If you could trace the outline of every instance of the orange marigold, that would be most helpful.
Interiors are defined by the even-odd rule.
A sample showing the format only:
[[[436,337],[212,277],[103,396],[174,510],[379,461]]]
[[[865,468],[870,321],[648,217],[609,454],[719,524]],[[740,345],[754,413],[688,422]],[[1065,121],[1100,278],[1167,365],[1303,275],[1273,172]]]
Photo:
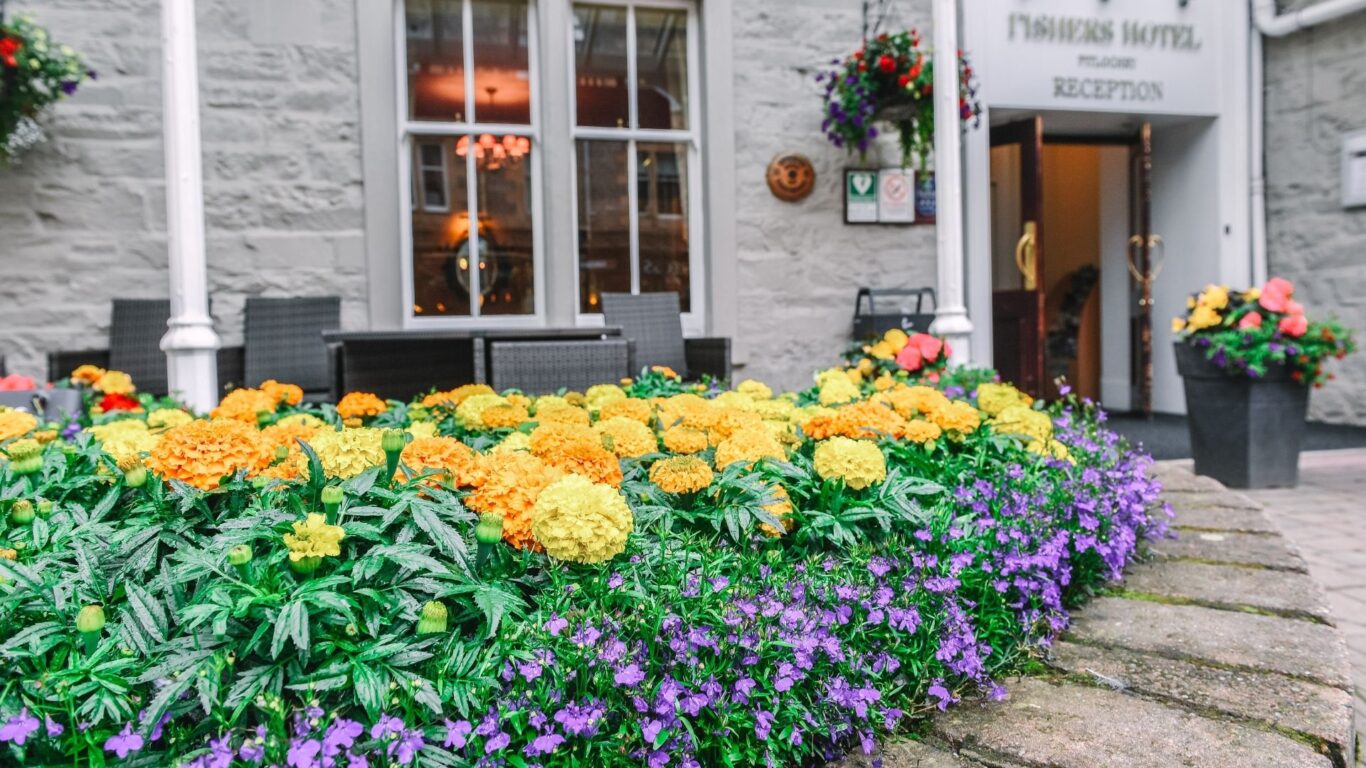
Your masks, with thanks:
[[[883,393],[876,395],[874,399],[890,403],[897,413],[906,418],[919,414],[926,415],[951,402],[942,392],[931,387],[919,385],[914,386],[898,385]]]
[[[427,395],[422,401],[422,405],[427,407],[442,406],[453,408],[457,406],[466,399],[472,396],[480,394],[497,394],[493,388],[485,384],[466,384],[444,392],[437,392]]]
[[[833,414],[812,418],[803,429],[811,439],[819,440],[838,435],[859,439],[876,439],[882,436],[900,437],[904,431],[905,421],[890,405],[871,401],[861,401],[837,408]]]
[[[243,470],[253,473],[265,468],[273,457],[273,449],[255,428],[234,420],[222,419],[213,421],[197,420],[166,431],[152,449],[147,460],[147,466],[160,476],[167,479],[177,479],[197,488],[208,490],[218,487],[221,478]]]
[[[284,383],[271,379],[263,382],[260,386],[260,390],[267,394],[278,404],[297,406],[303,401],[303,389],[296,384]]]
[[[515,428],[530,419],[527,409],[523,406],[508,403],[507,404],[491,406],[482,412],[481,419],[483,426],[490,429],[507,428]]]
[[[608,401],[602,405],[599,411],[599,419],[604,420],[621,417],[648,424],[653,416],[653,409],[648,401],[636,398],[621,398]]]
[[[927,445],[937,440],[942,434],[942,428],[933,422],[917,419],[912,419],[906,424],[903,436],[906,440]]]
[[[723,441],[717,447],[715,453],[715,462],[718,467],[723,468],[735,462],[744,462],[748,464],[766,458],[785,460],[787,455],[781,444],[765,427],[739,431]]]
[[[597,422],[593,429],[600,437],[602,444],[618,456],[624,458],[633,458],[658,451],[658,439],[654,431],[642,423],[623,417],[614,417]]]
[[[783,524],[783,531],[768,523],[761,523],[760,528],[767,535],[774,538],[780,537],[795,528],[795,521],[790,518],[793,507],[788,493],[783,485],[774,485],[770,490],[775,500],[768,504],[762,505],[762,509],[780,520]]]
[[[503,537],[511,546],[539,551],[542,547],[535,541],[530,528],[530,513],[542,489],[563,477],[564,473],[533,455],[518,451],[489,454],[485,456],[480,481],[465,500],[466,506],[479,513],[497,513],[503,517]]]
[[[705,461],[692,456],[681,456],[654,462],[649,471],[649,479],[662,490],[672,494],[693,493],[709,487],[713,479],[713,471]]]
[[[423,474],[436,470],[449,473],[452,484],[459,488],[472,485],[478,480],[480,472],[480,455],[459,440],[448,437],[425,437],[412,440],[403,449],[400,461],[416,473]],[[403,479],[402,469],[398,471],[396,478]],[[428,482],[435,483],[437,478],[431,478]]]
[[[587,410],[578,406],[566,405],[558,405],[551,407],[542,406],[538,404],[536,414],[536,420],[543,424],[551,423],[588,426],[591,420]]]
[[[344,419],[362,418],[375,416],[385,412],[388,407],[384,400],[372,393],[360,392],[351,392],[346,394],[336,406],[337,413]]]
[[[962,401],[950,401],[930,412],[929,416],[932,421],[945,431],[967,434],[977,429],[981,422],[981,416],[979,411],[969,403]]]
[[[616,455],[602,447],[579,443],[566,445],[562,450],[543,455],[539,454],[543,460],[565,472],[579,475],[593,482],[619,487],[623,479],[620,463]]]
[[[591,447],[602,447],[601,438],[590,428],[585,425],[557,423],[542,423],[531,432],[529,444],[531,452],[543,456],[561,452],[573,445],[585,445]]]
[[[273,447],[284,446],[293,451],[299,451],[298,440],[310,441],[317,431],[318,427],[303,420],[282,420],[261,430],[261,437]]]
[[[272,412],[276,410],[279,400],[261,390],[246,388],[239,388],[228,393],[210,414],[213,419],[230,419],[253,425],[257,424],[259,412]]]
[[[680,454],[693,454],[705,450],[709,445],[707,434],[700,430],[684,426],[675,426],[664,430],[661,436],[665,447],[672,452]]]

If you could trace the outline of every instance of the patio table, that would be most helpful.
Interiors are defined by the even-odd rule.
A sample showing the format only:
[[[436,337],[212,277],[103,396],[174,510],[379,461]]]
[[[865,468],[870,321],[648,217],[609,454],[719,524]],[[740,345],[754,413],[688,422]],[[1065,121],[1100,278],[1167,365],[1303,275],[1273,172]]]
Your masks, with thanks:
[[[580,341],[619,337],[622,329],[612,326],[601,327],[546,327],[483,329],[420,329],[369,331],[326,331],[321,334],[335,356],[337,396],[349,391],[368,391],[387,399],[406,399],[434,388],[441,390],[472,383],[488,383],[489,341]]]

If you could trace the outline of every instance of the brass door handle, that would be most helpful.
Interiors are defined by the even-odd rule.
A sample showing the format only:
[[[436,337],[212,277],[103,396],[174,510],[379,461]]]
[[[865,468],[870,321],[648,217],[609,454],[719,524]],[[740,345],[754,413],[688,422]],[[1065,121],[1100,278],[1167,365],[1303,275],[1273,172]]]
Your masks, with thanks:
[[[1135,256],[1139,250],[1145,247],[1145,239],[1140,235],[1132,235],[1128,242],[1128,255],[1127,264],[1130,272],[1136,281],[1140,283],[1145,283],[1153,281],[1159,276],[1165,261],[1165,243],[1162,237],[1156,234],[1150,234],[1146,241],[1146,246],[1151,253],[1155,248],[1161,256],[1154,261],[1150,261],[1150,272],[1146,276],[1139,270],[1135,260]]]
[[[1024,231],[1017,242],[1015,250],[1015,262],[1024,280],[1024,290],[1032,291],[1037,289],[1037,277],[1036,273],[1037,257],[1037,222],[1027,220],[1024,224]]]

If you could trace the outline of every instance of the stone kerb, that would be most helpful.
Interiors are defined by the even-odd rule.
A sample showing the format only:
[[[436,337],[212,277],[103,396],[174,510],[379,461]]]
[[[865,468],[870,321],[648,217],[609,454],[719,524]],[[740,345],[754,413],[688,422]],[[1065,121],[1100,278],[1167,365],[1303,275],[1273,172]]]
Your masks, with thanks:
[[[1153,468],[1175,513],[1176,539],[1152,543],[1150,560],[1133,568],[1124,580],[1074,614],[1072,626],[1049,653],[1044,675],[1004,681],[1009,697],[1000,703],[963,703],[933,720],[923,741],[887,745],[877,758],[885,768],[1165,768],[1172,766],[1295,768],[1351,768],[1356,765],[1350,666],[1345,637],[1333,623],[1322,589],[1310,579],[1300,556],[1255,503],[1185,469],[1160,464]],[[848,767],[871,765],[875,758],[846,759]]]

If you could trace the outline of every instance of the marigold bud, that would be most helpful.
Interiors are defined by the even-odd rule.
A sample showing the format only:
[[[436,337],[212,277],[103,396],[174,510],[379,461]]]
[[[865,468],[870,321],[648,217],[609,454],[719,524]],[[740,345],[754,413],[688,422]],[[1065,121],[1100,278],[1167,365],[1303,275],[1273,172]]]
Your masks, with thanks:
[[[341,504],[344,497],[344,490],[339,486],[335,485],[331,485],[323,488],[321,492],[321,502],[326,506],[333,506]]]
[[[26,499],[19,499],[12,503],[9,517],[11,521],[17,525],[29,525],[34,519],[35,515],[35,511],[33,503]]]
[[[423,606],[416,630],[419,635],[426,634],[443,633],[447,631],[448,611],[445,605],[441,601],[434,600],[426,602]]]
[[[476,541],[481,544],[497,544],[502,538],[504,523],[502,516],[495,513],[486,513],[481,516],[475,530]]]
[[[275,454],[276,461],[284,461],[289,457],[290,449],[287,445],[280,445],[276,447]]]
[[[147,483],[147,471],[145,467],[139,464],[128,469],[124,475],[124,481],[126,486],[130,488],[141,488]]]
[[[272,412],[265,410],[257,412],[257,423],[258,427],[263,428],[269,426],[275,422],[275,416]]]
[[[307,556],[297,560],[289,559],[289,563],[292,570],[301,575],[309,575],[317,571],[322,562],[323,557],[313,556]]]
[[[405,445],[406,439],[403,431],[396,429],[385,429],[382,435],[382,449],[387,453],[401,452]]]
[[[81,608],[76,618],[76,628],[78,632],[89,635],[102,631],[106,623],[104,608],[98,604],[90,604]]]
[[[253,558],[253,552],[251,547],[246,544],[242,544],[232,547],[228,552],[227,558],[230,565],[238,567],[248,564]]]
[[[42,499],[37,502],[36,508],[39,515],[46,518],[46,517],[50,516],[54,508],[54,503],[50,500]]]

